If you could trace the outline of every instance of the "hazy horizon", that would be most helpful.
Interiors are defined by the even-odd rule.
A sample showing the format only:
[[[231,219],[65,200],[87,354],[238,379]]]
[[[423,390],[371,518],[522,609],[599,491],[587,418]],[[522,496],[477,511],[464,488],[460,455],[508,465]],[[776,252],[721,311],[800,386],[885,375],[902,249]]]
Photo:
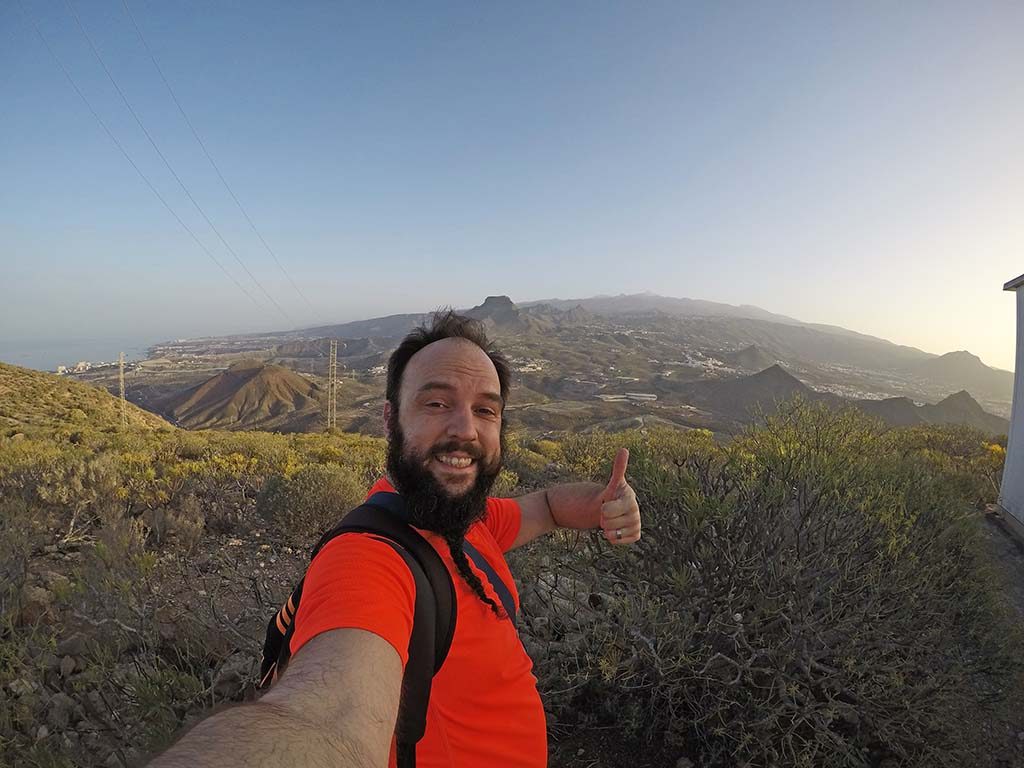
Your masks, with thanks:
[[[1023,46],[1024,6],[1013,2],[828,5],[783,3],[768,8],[656,3],[637,8],[610,4],[394,7],[163,4],[129,0],[134,19],[206,147],[285,269],[283,274],[221,184],[183,120],[121,2],[72,4],[115,80],[180,177],[263,289],[254,283],[191,204],[130,116],[65,4],[45,0],[0,7],[0,94],[8,108],[0,128],[0,262],[5,290],[0,316],[0,342],[23,344],[81,339],[152,339],[279,330],[478,303],[487,295],[507,294],[515,301],[641,292],[755,306],[807,322],[836,325],[936,354],[967,349],[993,368],[1014,369],[1015,298],[1001,286],[1024,271]],[[36,33],[36,26],[103,121],[177,214],[253,298],[234,285],[169,214],[90,114]]]
[[[217,337],[222,335],[301,330],[275,327],[227,331],[206,330],[194,333],[143,334],[138,336],[110,337],[69,337],[16,340],[0,338],[0,361],[43,370],[53,370],[58,365],[69,365],[83,360],[93,362],[110,362],[116,360],[118,353],[124,351],[127,360],[144,359],[148,346],[183,338]],[[518,304],[527,304],[544,300],[586,299],[595,297],[564,297],[548,296],[514,300]],[[436,304],[432,307],[410,307],[393,314],[412,314],[429,312],[442,307]],[[371,316],[356,316],[329,322],[323,325],[341,324],[353,321],[371,319]],[[952,349],[939,351],[922,349],[926,353],[940,355],[959,350]],[[471,309],[471,304],[456,306],[460,309]],[[482,295],[473,305],[483,302],[486,297]],[[983,362],[995,368],[1001,368],[990,363],[982,358]],[[672,298],[694,299],[699,297],[665,297]],[[802,322],[813,323],[801,318],[791,318]],[[1003,369],[1013,372],[1013,366]]]

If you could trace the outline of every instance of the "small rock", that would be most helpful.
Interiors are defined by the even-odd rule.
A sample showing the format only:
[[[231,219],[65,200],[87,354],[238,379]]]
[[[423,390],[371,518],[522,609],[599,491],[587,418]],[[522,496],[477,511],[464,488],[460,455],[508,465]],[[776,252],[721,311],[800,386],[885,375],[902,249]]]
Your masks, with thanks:
[[[71,584],[70,579],[62,574],[50,571],[40,573],[40,578],[45,588],[51,591],[58,591],[70,589]]]
[[[63,678],[67,678],[74,672],[76,665],[75,659],[69,655],[65,655],[60,662],[60,673]]]
[[[685,757],[680,757],[677,761],[674,768],[694,768],[694,763],[689,758]]]
[[[84,697],[83,701],[86,713],[93,719],[102,723],[107,724],[111,722],[109,708],[100,693],[94,690],[87,693]]]
[[[45,725],[40,725],[36,731],[35,737],[37,741],[41,741],[49,736],[49,728]]]
[[[165,643],[173,643],[177,636],[177,628],[172,622],[159,622],[157,625],[158,634],[161,640]]]
[[[243,540],[236,538],[229,538],[226,544],[232,547],[238,547],[243,545]]]
[[[585,751],[583,748],[579,748],[576,753],[577,756],[581,756],[583,755]]]
[[[65,731],[72,720],[76,707],[74,700],[66,694],[59,692],[50,699],[47,715],[47,722],[56,732],[60,733]]]
[[[253,660],[244,654],[236,653],[225,661],[218,672],[214,682],[214,693],[219,696],[226,697],[232,697],[242,689],[251,679],[253,675]]]
[[[32,693],[36,688],[36,684],[29,680],[24,678],[18,678],[8,684],[8,688],[15,696],[24,696]]]
[[[259,546],[259,550],[262,551],[267,551],[271,549],[271,545],[264,543]]]
[[[56,651],[59,656],[81,656],[86,654],[87,648],[87,640],[85,636],[79,633],[75,633],[59,641],[57,645]]]
[[[24,585],[21,595],[22,601],[22,606],[20,618],[22,624],[34,624],[47,614],[53,602],[53,594],[44,588],[38,586]]]

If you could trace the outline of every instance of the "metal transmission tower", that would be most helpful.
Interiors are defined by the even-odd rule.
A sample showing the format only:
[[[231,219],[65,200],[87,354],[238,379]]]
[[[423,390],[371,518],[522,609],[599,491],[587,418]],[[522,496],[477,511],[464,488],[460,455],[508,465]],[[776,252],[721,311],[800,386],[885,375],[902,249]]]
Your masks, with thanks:
[[[124,365],[125,361],[123,352],[119,352],[119,389],[121,405],[121,423],[122,429],[127,429],[127,416],[126,403],[125,388]]]
[[[336,402],[338,385],[337,374],[337,340],[333,338],[330,342],[330,350],[328,380],[328,407],[327,426],[329,430],[336,426],[337,406]]]

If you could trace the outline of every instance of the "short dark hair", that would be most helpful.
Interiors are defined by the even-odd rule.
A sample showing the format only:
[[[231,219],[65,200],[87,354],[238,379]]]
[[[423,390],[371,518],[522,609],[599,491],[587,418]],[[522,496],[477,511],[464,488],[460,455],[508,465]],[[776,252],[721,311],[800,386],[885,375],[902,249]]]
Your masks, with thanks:
[[[486,353],[497,371],[503,405],[507,402],[511,378],[511,370],[508,360],[493,347],[481,322],[447,309],[433,313],[429,323],[415,328],[405,337],[389,358],[387,373],[386,398],[396,409],[399,404],[399,392],[404,371],[409,361],[418,351],[437,341],[450,338],[464,339],[473,343]]]

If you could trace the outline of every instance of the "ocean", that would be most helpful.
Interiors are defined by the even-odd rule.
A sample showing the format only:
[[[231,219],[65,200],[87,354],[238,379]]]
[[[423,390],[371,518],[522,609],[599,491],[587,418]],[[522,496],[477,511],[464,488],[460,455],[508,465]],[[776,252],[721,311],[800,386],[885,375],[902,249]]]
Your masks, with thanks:
[[[166,338],[83,339],[55,339],[27,341],[0,340],[0,361],[24,367],[45,371],[55,371],[58,365],[73,366],[79,361],[100,362],[116,362],[120,352],[124,352],[126,361],[146,359],[148,347]]]

